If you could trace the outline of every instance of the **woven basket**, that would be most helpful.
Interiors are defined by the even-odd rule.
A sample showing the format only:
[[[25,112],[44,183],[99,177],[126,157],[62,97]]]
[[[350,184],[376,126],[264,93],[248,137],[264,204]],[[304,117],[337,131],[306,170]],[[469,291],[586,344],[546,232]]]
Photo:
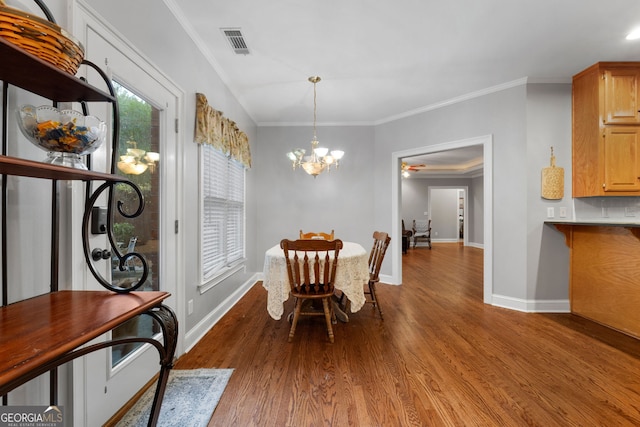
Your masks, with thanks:
[[[84,52],[80,43],[75,40],[63,29],[57,25],[44,19],[23,12],[17,9],[0,5],[0,37],[64,71],[75,75],[83,59]]]

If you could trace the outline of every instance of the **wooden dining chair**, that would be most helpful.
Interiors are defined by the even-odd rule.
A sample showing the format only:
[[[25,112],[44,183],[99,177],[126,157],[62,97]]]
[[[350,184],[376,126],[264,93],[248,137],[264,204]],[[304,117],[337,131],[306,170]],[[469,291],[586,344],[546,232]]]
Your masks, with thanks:
[[[330,233],[318,232],[312,232],[304,233],[301,229],[300,232],[299,238],[302,239],[315,239],[334,240],[334,229],[333,231],[332,229]]]
[[[379,272],[387,249],[392,238],[385,232],[374,231],[373,236],[373,244],[369,258],[369,271],[368,292],[366,289],[364,294],[369,296],[369,298],[366,302],[371,303],[378,309],[381,319],[383,319],[383,314],[376,293],[376,285],[379,281]]]
[[[298,320],[302,316],[324,316],[330,342],[334,342],[332,323],[334,316],[331,298],[334,293],[334,285],[339,253],[343,246],[343,242],[339,240],[300,239],[295,241],[284,239],[279,243],[284,252],[288,277],[290,285],[291,293],[295,298],[295,306],[288,339],[289,343],[293,340]],[[323,311],[315,311],[306,303],[303,311],[303,302],[322,300]]]

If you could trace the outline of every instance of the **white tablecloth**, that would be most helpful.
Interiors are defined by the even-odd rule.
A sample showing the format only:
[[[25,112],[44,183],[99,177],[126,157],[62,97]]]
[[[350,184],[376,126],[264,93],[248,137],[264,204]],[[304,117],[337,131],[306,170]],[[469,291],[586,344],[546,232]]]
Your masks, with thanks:
[[[336,275],[335,288],[343,292],[350,299],[351,312],[355,312],[361,309],[365,302],[364,285],[369,281],[368,262],[369,253],[360,245],[352,242],[343,242],[343,248],[339,254],[339,260]],[[268,292],[267,307],[269,313],[272,318],[279,320],[284,312],[284,302],[288,300],[290,293],[290,288],[283,251],[278,244],[266,251],[264,263],[264,274],[263,285]]]

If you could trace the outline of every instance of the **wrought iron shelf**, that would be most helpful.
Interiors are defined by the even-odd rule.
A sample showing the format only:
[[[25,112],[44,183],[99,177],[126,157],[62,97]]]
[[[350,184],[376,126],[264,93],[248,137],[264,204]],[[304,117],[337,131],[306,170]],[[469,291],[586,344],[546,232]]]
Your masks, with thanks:
[[[58,366],[94,351],[129,343],[146,343],[155,347],[160,357],[160,370],[148,425],[156,426],[169,372],[172,368],[178,337],[178,322],[174,312],[163,303],[170,294],[166,292],[135,292],[146,279],[149,270],[145,258],[136,253],[123,255],[117,250],[108,220],[108,240],[121,264],[134,255],[143,265],[143,273],[138,282],[127,288],[121,288],[102,278],[100,271],[94,266],[89,243],[89,221],[93,207],[103,192],[108,192],[109,206],[116,208],[126,218],[138,217],[144,208],[144,200],[138,187],[128,179],[114,174],[77,169],[8,156],[0,154],[0,175],[52,180],[51,233],[50,293],[8,304],[7,223],[7,185],[2,185],[1,204],[2,241],[0,247],[2,266],[0,309],[0,341],[3,357],[0,361],[0,395],[4,404],[8,403],[6,394],[20,385],[46,372],[50,372],[50,402],[55,405],[58,400]],[[86,81],[58,69],[0,37],[0,75],[4,88],[0,118],[0,137],[2,141],[2,152],[6,155],[8,110],[7,86],[13,85],[56,102],[109,102],[114,110],[112,136],[114,148],[118,138],[118,104],[110,80],[100,68],[86,60],[82,63],[92,68],[101,76],[110,92],[105,92],[90,85]],[[85,257],[92,274],[108,290],[104,291],[58,291],[59,259],[59,199],[57,191],[59,181],[101,182],[95,190],[88,184],[82,227],[83,248]],[[137,336],[103,341],[89,345],[85,344],[137,316],[150,316],[162,331],[162,340]],[[112,201],[112,190],[118,182],[128,185],[137,193],[139,204],[132,213],[125,212],[120,201]],[[46,14],[46,8],[40,0],[35,0]],[[109,250],[100,251],[111,259]],[[116,151],[111,155],[114,164]]]
[[[66,72],[62,71],[50,64],[30,54],[24,50],[0,38],[0,56],[2,63],[0,70],[0,80],[5,81],[46,98],[60,102],[115,102],[115,98],[108,93],[94,87],[82,80]]]
[[[16,387],[64,363],[97,349],[119,344],[121,340],[108,341],[103,344],[79,348],[93,339],[136,316],[146,314],[156,317],[161,313],[154,310],[168,310],[160,304],[170,295],[166,292],[133,292],[127,295],[120,295],[107,291],[83,291],[61,291],[49,293],[0,307],[1,326],[0,333],[4,356],[0,362],[0,395],[4,395]],[[164,322],[162,326],[169,342],[174,343],[177,331],[175,322]],[[166,350],[161,348],[161,356],[164,362],[173,356],[172,343]],[[150,340],[133,338],[128,340],[139,342],[146,342]],[[171,324],[167,330],[165,323]]]
[[[84,170],[49,164],[13,157],[0,155],[0,174],[46,179],[69,180],[94,181],[123,182],[131,182],[124,177],[106,173]]]

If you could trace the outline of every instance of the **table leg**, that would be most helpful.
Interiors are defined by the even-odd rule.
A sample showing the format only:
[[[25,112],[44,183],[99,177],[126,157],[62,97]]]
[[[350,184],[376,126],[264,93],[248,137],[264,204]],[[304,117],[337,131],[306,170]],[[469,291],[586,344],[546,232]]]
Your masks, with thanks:
[[[345,323],[347,323],[349,320],[347,312],[348,312],[341,304],[343,297],[338,298],[338,296],[334,295],[332,297],[332,302],[335,314],[337,319]],[[344,295],[344,299],[346,299],[345,308],[349,304],[349,300]]]

